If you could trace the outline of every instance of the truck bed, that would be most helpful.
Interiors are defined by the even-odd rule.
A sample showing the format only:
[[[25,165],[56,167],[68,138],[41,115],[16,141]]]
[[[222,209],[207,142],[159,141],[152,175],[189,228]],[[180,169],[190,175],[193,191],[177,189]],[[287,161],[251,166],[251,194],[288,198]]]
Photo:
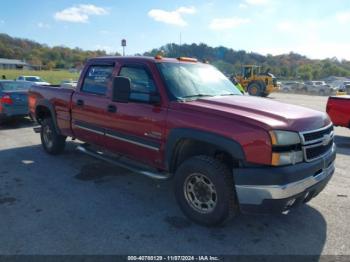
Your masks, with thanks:
[[[75,90],[72,88],[63,87],[56,85],[46,85],[44,86],[40,85],[36,85],[31,87],[28,94],[29,98],[29,112],[34,117],[36,105],[53,105],[52,111],[56,116],[57,120],[57,124],[62,133],[67,135],[71,135],[71,117],[70,113],[71,105],[71,97]]]

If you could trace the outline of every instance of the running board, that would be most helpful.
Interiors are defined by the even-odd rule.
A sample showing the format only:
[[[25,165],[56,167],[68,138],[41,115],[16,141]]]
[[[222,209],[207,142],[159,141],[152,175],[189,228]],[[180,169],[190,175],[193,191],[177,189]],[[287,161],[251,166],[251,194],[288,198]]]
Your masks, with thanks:
[[[77,150],[83,153],[101,160],[105,161],[109,163],[129,170],[135,173],[141,174],[150,177],[154,179],[162,180],[166,180],[171,178],[171,174],[167,173],[163,173],[151,171],[141,167],[136,166],[121,160],[113,159],[112,157],[104,155],[103,152],[99,152],[91,150],[83,146],[77,146]]]
[[[41,132],[41,128],[43,127],[39,126],[36,126],[38,127],[34,127],[33,130],[35,133],[40,133]]]

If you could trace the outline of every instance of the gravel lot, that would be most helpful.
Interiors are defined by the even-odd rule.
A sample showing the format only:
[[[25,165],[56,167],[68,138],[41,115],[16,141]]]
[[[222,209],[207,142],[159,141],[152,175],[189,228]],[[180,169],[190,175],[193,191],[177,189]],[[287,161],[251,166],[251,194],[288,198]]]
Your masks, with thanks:
[[[32,131],[32,124],[27,120],[11,122],[0,130],[0,254],[192,254],[314,254],[350,254],[350,164],[350,130],[343,128],[336,128],[336,141],[338,148],[335,175],[325,190],[308,204],[286,215],[249,216],[241,215],[220,228],[207,228],[199,226],[187,220],[177,206],[172,191],[172,182],[157,181],[116,168],[75,151],[76,142],[70,141],[64,154],[55,157],[45,154],[41,147],[39,136]],[[269,98],[325,111],[327,97],[285,94],[274,94]]]

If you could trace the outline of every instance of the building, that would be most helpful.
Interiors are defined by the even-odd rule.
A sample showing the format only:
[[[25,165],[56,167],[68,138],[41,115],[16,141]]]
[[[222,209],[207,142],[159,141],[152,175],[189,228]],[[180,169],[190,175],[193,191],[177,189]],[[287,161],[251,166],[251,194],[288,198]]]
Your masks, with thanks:
[[[10,59],[0,58],[0,69],[32,69],[32,67],[30,65],[23,61],[14,59]]]

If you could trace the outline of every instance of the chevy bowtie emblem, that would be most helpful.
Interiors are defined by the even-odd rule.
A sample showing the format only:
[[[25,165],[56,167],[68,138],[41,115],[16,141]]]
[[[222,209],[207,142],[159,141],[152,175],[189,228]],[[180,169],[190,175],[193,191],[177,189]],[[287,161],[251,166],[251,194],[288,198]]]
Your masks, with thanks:
[[[326,133],[323,137],[322,145],[325,146],[329,144],[331,140],[331,135],[327,134]]]

